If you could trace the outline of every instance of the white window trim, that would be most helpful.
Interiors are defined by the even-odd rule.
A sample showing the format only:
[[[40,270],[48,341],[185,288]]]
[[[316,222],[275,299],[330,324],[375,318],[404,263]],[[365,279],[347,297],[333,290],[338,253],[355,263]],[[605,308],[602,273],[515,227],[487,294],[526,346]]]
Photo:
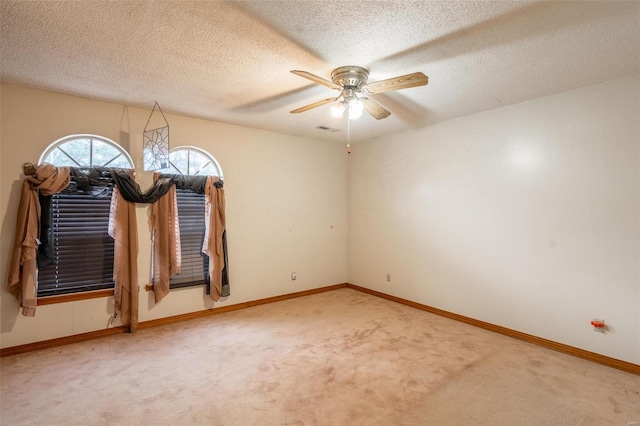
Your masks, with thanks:
[[[220,165],[214,156],[205,150],[194,146],[185,145],[183,146],[178,146],[170,149],[169,154],[169,160],[171,160],[171,153],[180,150],[191,150],[196,151],[210,159],[212,161],[219,173],[219,178],[223,181],[223,173],[222,169]],[[184,176],[190,176],[189,174]]]
[[[123,154],[129,163],[131,168],[134,169],[134,162],[129,154],[121,145],[114,141],[106,137],[92,134],[76,134],[72,135],[68,135],[64,137],[58,139],[50,144],[43,152],[39,159],[38,164],[42,164],[49,154],[60,145],[69,141],[79,139],[95,139],[106,143],[111,145]]]

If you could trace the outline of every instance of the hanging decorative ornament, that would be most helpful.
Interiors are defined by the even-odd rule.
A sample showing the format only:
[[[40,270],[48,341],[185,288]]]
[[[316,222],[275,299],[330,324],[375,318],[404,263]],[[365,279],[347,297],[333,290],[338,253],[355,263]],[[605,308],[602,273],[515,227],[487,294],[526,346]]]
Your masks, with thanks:
[[[156,101],[144,129],[143,136],[143,149],[144,171],[153,171],[167,168],[169,165],[169,125],[158,103]],[[166,126],[151,129],[147,129],[152,118],[157,108]]]

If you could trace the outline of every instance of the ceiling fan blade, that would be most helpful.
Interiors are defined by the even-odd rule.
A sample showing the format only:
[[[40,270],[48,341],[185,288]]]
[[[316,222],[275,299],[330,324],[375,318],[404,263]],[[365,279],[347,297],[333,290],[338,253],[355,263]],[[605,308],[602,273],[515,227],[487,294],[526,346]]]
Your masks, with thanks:
[[[316,83],[323,85],[332,89],[338,90],[343,89],[338,85],[332,82],[315,75],[306,71],[292,70],[291,73],[302,77],[310,80]]]
[[[310,104],[296,109],[289,112],[294,114],[304,112],[317,107],[336,101],[338,97],[334,98],[329,98]]]
[[[370,94],[382,93],[387,91],[396,90],[420,86],[426,85],[428,82],[428,77],[420,72],[413,73],[401,76],[367,84],[366,89]]]
[[[364,109],[373,117],[378,120],[383,119],[389,116],[392,113],[386,109],[376,102],[371,99],[364,97],[359,98],[363,103]]]

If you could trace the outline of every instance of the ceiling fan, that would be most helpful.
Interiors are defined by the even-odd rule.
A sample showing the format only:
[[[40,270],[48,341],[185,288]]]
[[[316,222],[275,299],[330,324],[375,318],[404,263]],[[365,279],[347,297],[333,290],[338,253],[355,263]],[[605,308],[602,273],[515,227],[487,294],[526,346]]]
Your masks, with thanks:
[[[379,120],[388,117],[391,112],[373,100],[363,95],[372,94],[426,85],[429,78],[421,72],[417,72],[371,83],[367,82],[369,73],[367,69],[357,66],[343,66],[331,71],[331,82],[306,71],[292,70],[292,73],[340,92],[337,97],[325,99],[290,111],[292,113],[300,113],[333,102],[339,102],[331,109],[335,116],[342,116],[346,110],[350,119],[356,119],[361,116],[363,109],[372,116]]]

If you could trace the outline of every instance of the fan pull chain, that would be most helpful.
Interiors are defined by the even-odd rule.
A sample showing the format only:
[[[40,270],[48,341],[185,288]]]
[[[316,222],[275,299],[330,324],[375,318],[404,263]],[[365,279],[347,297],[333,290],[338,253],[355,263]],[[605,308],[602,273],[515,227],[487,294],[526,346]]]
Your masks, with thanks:
[[[350,142],[350,121],[347,114],[347,134],[348,138],[347,145],[347,153],[349,154],[351,153]]]

